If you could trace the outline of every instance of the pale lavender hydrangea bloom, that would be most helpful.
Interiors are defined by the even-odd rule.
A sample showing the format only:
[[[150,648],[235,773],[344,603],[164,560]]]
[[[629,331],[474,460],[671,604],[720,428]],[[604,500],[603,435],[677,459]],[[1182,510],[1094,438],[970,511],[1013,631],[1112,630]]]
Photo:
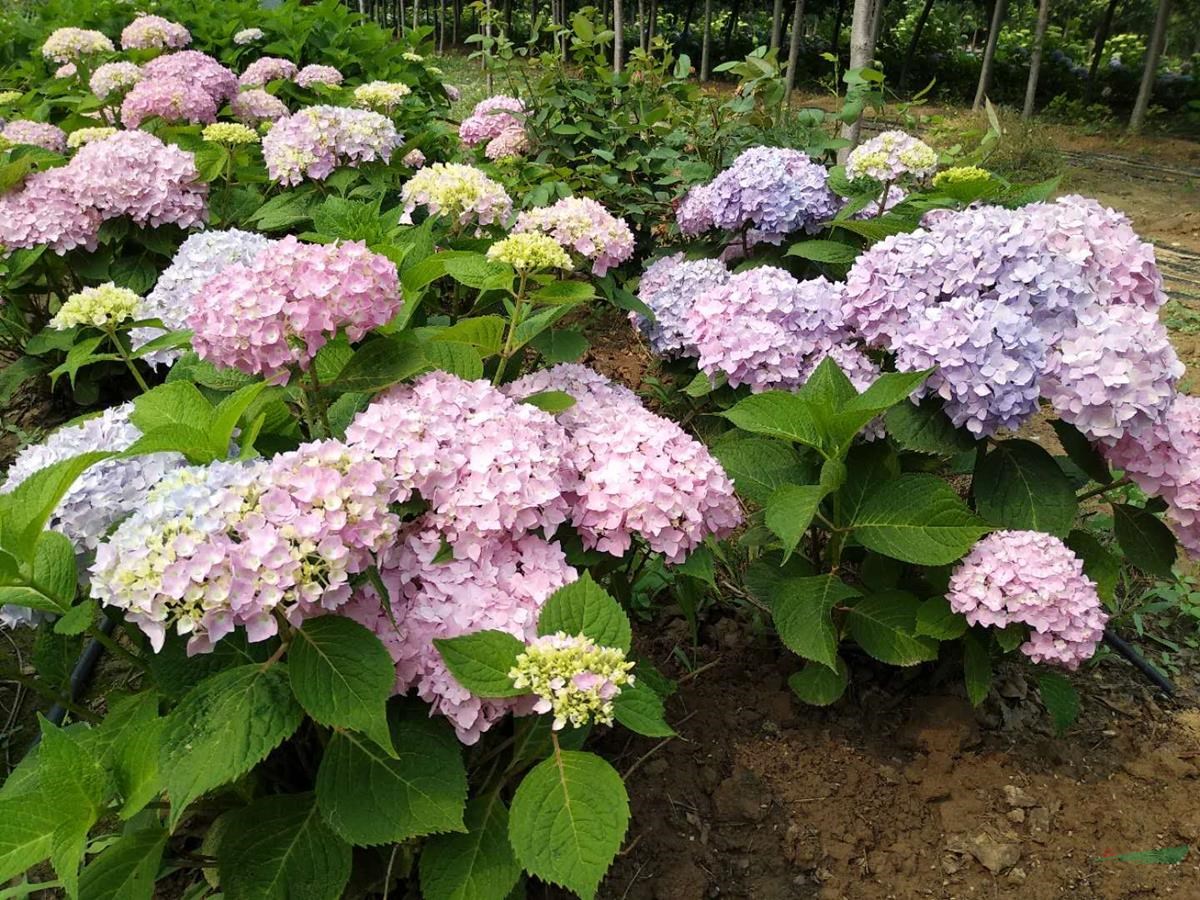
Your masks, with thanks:
[[[546,234],[553,238],[564,248],[592,262],[592,273],[602,277],[611,268],[629,259],[633,255],[634,241],[632,232],[624,219],[613,216],[598,202],[590,198],[562,198],[551,206],[527,210],[520,213],[513,228],[513,233],[534,232]]]
[[[297,86],[307,89],[319,84],[334,86],[342,84],[344,77],[338,69],[332,66],[316,64],[309,64],[300,69],[295,75],[294,82]]]
[[[951,576],[947,598],[953,611],[963,614],[970,624],[1001,628],[1020,623],[1030,627],[1029,639],[1020,649],[1035,662],[1055,663],[1073,670],[1093,655],[1102,637],[1107,619],[1093,581],[1084,574],[1082,561],[1058,538],[1045,533],[1030,531],[997,531],[979,541]]]
[[[298,73],[299,67],[289,60],[275,57],[261,57],[250,64],[239,78],[239,85],[244,88],[253,87],[263,87],[272,81],[281,80],[290,80]]]
[[[519,99],[505,95],[495,95],[477,103],[472,112],[460,125],[459,132],[460,139],[465,146],[470,147],[493,140],[506,132],[524,132],[525,105]]]
[[[488,142],[485,147],[484,154],[489,159],[495,161],[523,156],[528,151],[530,144],[524,129],[508,129]]]
[[[170,265],[162,273],[144,302],[144,318],[158,318],[169,331],[187,329],[187,318],[193,310],[200,290],[207,281],[230,265],[249,262],[272,242],[262,235],[235,229],[199,232],[190,236],[181,244]],[[178,358],[180,350],[162,350],[142,357],[151,366],[170,365]],[[154,328],[139,328],[132,331],[130,336],[133,347],[138,347],[160,335],[161,331]]]
[[[394,149],[403,141],[390,118],[371,111],[330,106],[311,106],[276,122],[264,138],[262,144],[264,159],[271,179],[289,185],[299,184],[305,177],[315,180],[324,180],[340,165],[356,166],[361,163],[389,160]]]
[[[568,517],[568,505],[562,491],[573,482],[574,473],[569,464],[566,432],[551,416],[531,405],[516,402],[485,381],[465,381],[447,373],[434,372],[384,393],[356,416],[346,432],[347,443],[367,449],[384,462],[395,493],[393,501],[407,501],[414,490],[430,505],[429,518],[464,557],[476,558],[483,543],[504,535],[516,537],[539,527],[550,534]]]
[[[396,693],[405,693],[414,688],[421,699],[431,704],[431,712],[447,717],[463,744],[472,745],[507,713],[532,714],[533,697],[500,700],[479,698],[463,687],[450,673],[433,641],[484,630],[501,630],[525,642],[536,637],[539,610],[553,592],[578,578],[559,545],[534,535],[495,539],[482,544],[473,558],[457,554],[450,560],[441,559],[442,534],[424,518],[409,526],[399,542],[382,552],[379,568],[392,608],[385,611],[373,587],[364,584],[341,613],[372,629],[386,645],[396,664]]]
[[[264,32],[258,28],[248,28],[237,31],[234,35],[233,40],[234,44],[240,46],[245,46],[260,40],[264,37]]]
[[[56,30],[48,37],[42,47],[42,54],[44,58],[60,63],[68,63],[93,54],[111,52],[116,50],[110,39],[99,31],[70,27],[64,27]]]
[[[892,183],[908,176],[918,179],[927,177],[935,172],[937,167],[937,153],[922,141],[900,130],[890,130],[882,133],[862,143],[851,151],[846,161],[845,172],[848,179],[868,178],[883,183]]]
[[[240,92],[230,103],[232,114],[239,122],[252,126],[256,126],[264,122],[273,122],[288,116],[289,110],[283,101],[263,89],[258,88]]]
[[[142,69],[135,63],[124,61],[101,64],[93,73],[89,81],[90,90],[98,99],[105,100],[116,93],[125,91],[137,84],[142,77]]]
[[[13,144],[34,146],[58,153],[64,153],[67,148],[66,133],[60,128],[52,124],[27,120],[14,120],[7,123],[0,132],[0,136]]]
[[[167,123],[209,124],[216,121],[218,103],[198,82],[184,80],[179,78],[157,77],[142,79],[126,94],[121,106],[121,122],[128,129],[138,128],[146,119],[157,116]]]
[[[729,478],[707,449],[673,422],[647,411],[635,393],[580,365],[564,364],[523,377],[504,387],[507,394],[517,399],[548,390],[566,391],[576,403],[556,417],[570,437],[570,461],[580,476],[577,485],[567,494],[571,507],[571,519],[587,547],[622,556],[631,546],[633,535],[639,535],[653,551],[663,554],[669,562],[679,563],[708,536],[724,537],[741,523],[741,511]]]
[[[142,69],[143,79],[175,78],[197,84],[219,104],[230,101],[238,93],[238,80],[235,74],[212,57],[196,50],[185,50],[159,56],[143,65]]]
[[[682,252],[658,259],[647,267],[639,282],[638,297],[655,315],[654,321],[649,321],[636,312],[630,312],[629,318],[645,335],[655,353],[665,356],[695,356],[698,352],[686,321],[697,297],[705,291],[723,285],[731,277],[728,269],[719,261],[710,259],[686,260]]]
[[[54,73],[54,78],[63,79],[74,78],[78,73],[78,67],[73,63],[67,63],[57,68]]]
[[[426,162],[426,155],[418,148],[414,148],[407,153],[401,160],[405,166],[415,169],[421,168]]]
[[[156,15],[139,14],[121,33],[121,45],[124,50],[169,49],[177,50],[187,46],[191,41],[191,35],[186,27]]]

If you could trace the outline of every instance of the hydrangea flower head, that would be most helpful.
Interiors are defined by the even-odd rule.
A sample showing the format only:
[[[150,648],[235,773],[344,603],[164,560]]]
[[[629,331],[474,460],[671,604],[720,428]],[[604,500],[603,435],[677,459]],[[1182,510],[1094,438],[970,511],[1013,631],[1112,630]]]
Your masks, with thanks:
[[[68,63],[90,55],[114,52],[115,48],[111,40],[99,31],[70,27],[64,27],[56,30],[48,37],[41,49],[43,57],[58,63]]]
[[[106,100],[115,94],[129,90],[142,79],[142,68],[134,63],[126,61],[118,61],[104,64],[96,68],[89,81],[89,88],[96,97],[102,100]]]
[[[519,272],[557,268],[564,271],[570,271],[574,266],[567,253],[554,238],[544,234],[531,232],[513,234],[491,245],[486,254],[488,259],[507,263]]]
[[[55,70],[54,77],[58,79],[67,79],[74,78],[78,73],[78,68],[74,62],[70,62],[62,65]]]
[[[156,15],[140,14],[121,32],[121,47],[126,50],[180,49],[187,46],[191,41],[191,35],[186,27]]]
[[[235,123],[218,122],[206,126],[202,132],[202,140],[232,145],[241,145],[258,143],[260,139],[258,133],[246,125]]]
[[[507,130],[487,142],[484,152],[487,158],[494,161],[517,158],[524,155],[528,151],[530,144],[524,128]]]
[[[633,234],[625,220],[614,216],[594,199],[569,197],[561,199],[552,205],[524,211],[519,214],[513,229],[515,233],[536,232],[546,234],[553,238],[564,248],[592,262],[593,275],[602,276],[611,268],[629,259],[633,255],[634,243]]]
[[[401,189],[401,199],[405,204],[402,222],[412,224],[411,214],[420,206],[425,207],[431,216],[443,216],[462,226],[483,226],[501,222],[508,217],[512,208],[512,200],[502,186],[475,167],[458,164],[435,163],[419,170]]]
[[[407,153],[401,160],[404,165],[410,168],[417,169],[421,168],[426,162],[425,154],[418,148],[414,148]]]
[[[283,101],[261,88],[255,88],[238,93],[230,103],[232,113],[236,119],[244,124],[255,126],[264,122],[274,122],[289,115],[289,110]]]
[[[174,78],[200,86],[218,104],[230,101],[238,93],[238,80],[235,74],[212,57],[196,50],[182,50],[157,57],[141,66],[144,79]]]
[[[477,103],[468,117],[460,124],[459,133],[460,139],[465,146],[470,147],[491,141],[507,131],[524,131],[525,106],[519,99],[505,95],[495,95]]]
[[[234,44],[240,46],[245,46],[263,39],[264,33],[260,28],[247,28],[238,31],[234,34],[233,39]]]
[[[15,120],[7,123],[0,131],[0,136],[13,145],[25,145],[36,146],[53,152],[62,153],[67,149],[67,135],[62,129],[52,124],[27,120]]]
[[[24,96],[23,92],[15,90],[0,90],[0,106],[11,104],[20,99]]]
[[[61,330],[81,325],[107,329],[137,317],[142,307],[142,298],[133,291],[109,282],[97,287],[86,287],[66,299],[59,310],[50,321],[50,327]]]
[[[293,80],[297,86],[307,89],[319,84],[334,86],[341,85],[345,77],[338,69],[332,66],[316,64],[310,64],[299,69]]]
[[[1019,623],[1031,628],[1029,639],[1020,649],[1034,661],[1055,663],[1073,670],[1093,655],[1102,637],[1107,619],[1093,581],[1084,574],[1082,561],[1056,536],[1034,531],[998,531],[981,539],[951,575],[947,597],[953,611],[963,614],[970,624],[1002,628]]]
[[[305,368],[324,344],[343,328],[351,341],[360,341],[367,331],[388,322],[401,305],[396,267],[388,258],[369,252],[361,241],[326,245],[303,244],[290,235],[259,252],[249,263],[228,265],[205,284],[187,322],[194,331],[193,346],[201,358],[252,374],[260,374],[277,383],[286,383],[291,366]]]
[[[538,697],[534,712],[554,714],[553,729],[560,730],[568,724],[577,729],[593,723],[611,725],[613,720],[613,702],[624,686],[634,684],[633,661],[626,660],[624,651],[619,648],[602,646],[584,635],[570,635],[560,631],[534,639],[518,657],[508,675],[516,689],[527,689]]]
[[[869,178],[887,185],[908,176],[917,179],[924,179],[937,170],[937,153],[922,141],[898,129],[884,132],[856,147],[847,158],[845,167],[846,177],[851,180]]]
[[[379,112],[389,114],[402,103],[404,99],[412,94],[411,88],[406,84],[398,82],[373,81],[356,86],[353,91],[354,105]]]
[[[298,185],[305,177],[315,180],[324,180],[340,165],[356,165],[377,160],[388,161],[402,138],[389,118],[371,111],[323,105],[308,107],[287,118],[277,121],[263,139],[263,153],[270,178],[288,185]]]
[[[686,260],[682,252],[658,259],[647,267],[639,282],[638,297],[655,315],[653,322],[632,311],[628,317],[646,336],[655,353],[668,357],[681,355],[694,356],[698,352],[692,337],[688,317],[696,298],[703,292],[724,285],[730,277],[728,269],[719,261],[710,259]]]
[[[168,77],[148,78],[141,80],[131,88],[122,101],[121,110],[121,122],[127,128],[136,130],[146,119],[156,116],[169,123],[185,122],[195,124],[213,123],[216,119],[218,103],[198,82]]]
[[[992,174],[985,169],[975,166],[957,166],[948,168],[937,173],[934,177],[932,183],[935,188],[952,188],[958,186],[976,186],[986,184],[994,181]]]
[[[299,67],[289,60],[275,57],[261,57],[250,64],[239,78],[239,87],[263,87],[272,81],[281,80],[290,80],[299,72]]]
[[[676,207],[676,221],[681,233],[687,237],[697,237],[715,226],[713,206],[712,207],[713,195],[709,184],[695,186],[688,190]]]
[[[67,146],[71,149],[76,149],[92,141],[105,139],[116,133],[117,129],[113,127],[104,126],[78,129],[67,135]]]

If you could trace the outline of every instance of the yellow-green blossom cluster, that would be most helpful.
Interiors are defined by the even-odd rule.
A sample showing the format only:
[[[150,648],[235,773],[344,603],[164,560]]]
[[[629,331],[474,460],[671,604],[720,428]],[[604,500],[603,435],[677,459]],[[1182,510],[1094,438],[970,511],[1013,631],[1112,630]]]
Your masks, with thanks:
[[[517,233],[495,243],[486,251],[488,259],[507,263],[519,271],[556,268],[568,271],[573,267],[570,257],[560,244],[550,236],[538,233]]]
[[[0,92],[0,105],[5,105],[10,104],[18,100],[23,96],[22,92],[14,90],[4,90]]]
[[[397,82],[373,81],[356,87],[353,92],[355,106],[363,107],[377,111],[389,112],[401,103],[405,97],[409,96],[412,92],[408,85]]]
[[[960,166],[946,169],[936,175],[933,180],[933,185],[938,188],[945,188],[963,185],[983,184],[992,180],[992,174],[986,170],[976,166]]]
[[[116,127],[102,126],[77,129],[67,135],[67,147],[74,149],[96,140],[102,140],[116,134]]]
[[[852,180],[865,177],[883,183],[892,184],[906,175],[920,179],[933,174],[937,167],[937,154],[931,147],[920,140],[899,130],[884,132],[856,147],[848,156],[845,167],[846,176]]]
[[[234,145],[257,143],[260,136],[251,128],[239,123],[218,122],[205,126],[202,132],[202,136],[205,141]]]
[[[508,674],[516,689],[527,689],[539,698],[534,710],[540,713],[554,713],[553,729],[559,730],[569,723],[575,728],[591,723],[612,724],[613,702],[625,685],[633,685],[635,678],[631,673],[635,663],[626,660],[624,650],[599,645],[584,635],[571,636],[562,631],[536,638],[517,658],[515,665]]]
[[[131,290],[117,286],[111,282],[96,287],[88,287],[68,298],[50,322],[51,327],[62,330],[79,325],[85,325],[103,328],[114,326],[124,321],[136,318],[143,302],[141,297]]]
[[[415,52],[409,51],[402,54],[402,58],[411,62],[420,63],[424,61],[424,56]]]

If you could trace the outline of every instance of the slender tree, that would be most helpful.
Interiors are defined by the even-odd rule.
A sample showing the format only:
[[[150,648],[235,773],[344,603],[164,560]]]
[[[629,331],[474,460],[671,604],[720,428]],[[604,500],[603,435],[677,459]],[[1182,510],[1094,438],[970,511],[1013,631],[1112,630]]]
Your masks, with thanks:
[[[740,12],[741,0],[733,0],[730,16],[727,22],[723,39],[724,49],[724,54],[727,59],[731,57],[732,53],[732,41],[735,33]]]
[[[1046,31],[1048,24],[1050,0],[1039,0],[1038,16],[1035,31],[1030,63],[1030,68],[1021,120],[1027,120],[1032,116],[1035,106],[1037,86],[1042,62]]]
[[[645,0],[637,0],[637,19],[638,43],[638,49],[645,51],[646,22],[645,19]]]
[[[902,65],[898,83],[899,90],[904,91],[907,86],[910,67],[915,55],[920,39],[935,0],[925,0],[921,11],[916,22]]]
[[[700,76],[700,82],[707,82],[711,74],[711,56],[713,0],[705,0]]]
[[[837,0],[837,5],[833,25],[831,39],[831,50],[832,54],[835,58],[839,56],[840,38],[846,0]]]
[[[681,45],[690,38],[695,9],[696,0],[687,0],[684,23],[679,35],[678,41]]]
[[[659,11],[658,0],[649,0],[649,16],[647,34],[647,49],[653,46],[654,39],[657,33],[657,23]]]
[[[774,0],[772,18],[772,22],[769,49],[773,50],[779,50],[781,46],[783,22],[783,0]]]
[[[1098,76],[1098,72],[1106,43],[1111,31],[1115,15],[1123,0],[1110,0],[1097,28],[1088,76],[1085,86],[1083,102],[1090,105],[1094,96]]]
[[[874,47],[872,42],[875,22],[882,0],[855,0],[852,16],[850,54],[850,69],[858,69],[869,66],[872,61]],[[849,141],[849,146],[839,151],[839,162],[844,162],[850,151],[857,145],[861,128],[861,112],[853,122],[843,124],[841,136]]]
[[[788,105],[790,105],[797,78],[804,11],[805,0],[795,0],[786,75],[786,95]]]
[[[618,74],[623,71],[624,35],[623,0],[613,0],[614,32],[614,45],[613,70]]]
[[[878,44],[882,29],[885,13],[886,4],[887,0],[879,0],[875,8],[872,24],[871,46],[873,55]]]
[[[1165,43],[1166,30],[1170,12],[1171,0],[1159,0],[1158,9],[1151,36],[1147,46],[1145,65],[1141,82],[1130,120],[1128,129],[1131,134],[1138,134],[1144,125],[1157,74],[1158,63]]]
[[[982,107],[987,93],[990,88],[995,52],[1006,9],[1006,0],[994,0],[993,12],[978,83],[972,109],[977,110]]]

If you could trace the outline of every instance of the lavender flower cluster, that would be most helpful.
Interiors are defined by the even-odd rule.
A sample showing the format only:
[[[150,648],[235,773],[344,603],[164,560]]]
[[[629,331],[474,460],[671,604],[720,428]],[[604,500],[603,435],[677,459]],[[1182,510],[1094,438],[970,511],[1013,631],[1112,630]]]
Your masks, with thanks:
[[[331,86],[338,86],[343,82],[344,76],[338,69],[332,66],[317,64],[309,64],[299,69],[293,80],[296,85],[306,89],[311,88],[319,84]]]
[[[142,66],[142,75],[144,80],[175,79],[196,84],[208,94],[218,106],[231,100],[238,93],[238,80],[235,74],[212,57],[199,51],[185,50],[156,57]]]
[[[263,154],[270,178],[287,185],[297,185],[306,177],[315,180],[324,180],[340,165],[356,165],[377,160],[389,161],[393,150],[403,141],[392,121],[381,114],[365,110],[321,105],[308,107],[287,118],[277,121],[263,139]]]
[[[82,146],[67,165],[32,174],[19,189],[0,196],[0,246],[6,249],[31,248],[45,243],[60,254],[79,246],[94,251],[101,223],[128,215],[137,225],[154,227],[169,223],[187,229],[203,221],[207,213],[206,203],[207,187],[200,179],[191,154],[141,131],[123,131]]]
[[[554,239],[565,249],[591,261],[593,275],[604,276],[608,270],[630,258],[634,249],[634,240],[632,232],[625,220],[614,216],[594,199],[569,197],[560,200],[550,206],[527,210],[519,214],[513,229],[514,233],[535,232],[546,234]]]
[[[170,77],[146,77],[135,83],[123,99],[120,112],[121,122],[126,128],[136,129],[148,118],[157,117],[168,123],[208,124],[216,121],[218,106],[218,101],[204,89],[200,82]]]
[[[187,46],[191,41],[191,35],[186,27],[156,15],[140,14],[128,25],[122,31],[120,40],[122,48],[126,50],[153,50],[170,49],[177,50]]]
[[[296,64],[286,59],[274,57],[261,57],[250,64],[238,79],[240,88],[265,87],[268,83],[278,80],[290,80],[297,75],[299,68]]]
[[[1059,538],[1038,531],[998,531],[980,540],[951,575],[947,597],[953,611],[963,614],[971,625],[1004,628],[1017,623],[1031,628],[1028,639],[1019,649],[1034,661],[1055,663],[1072,670],[1095,653],[1107,620],[1094,582],[1083,573],[1083,563]]]
[[[58,153],[63,153],[67,148],[67,135],[61,128],[49,123],[21,119],[8,122],[0,131],[0,138],[14,145],[30,145]]]
[[[283,101],[261,88],[257,88],[239,92],[230,103],[231,112],[238,121],[249,126],[256,126],[264,122],[274,122],[289,115],[289,110]]]
[[[464,146],[471,147],[486,143],[485,154],[489,159],[496,160],[522,155],[527,152],[529,144],[524,123],[526,108],[521,100],[507,95],[495,95],[477,103],[471,114],[460,123],[459,136]]]

